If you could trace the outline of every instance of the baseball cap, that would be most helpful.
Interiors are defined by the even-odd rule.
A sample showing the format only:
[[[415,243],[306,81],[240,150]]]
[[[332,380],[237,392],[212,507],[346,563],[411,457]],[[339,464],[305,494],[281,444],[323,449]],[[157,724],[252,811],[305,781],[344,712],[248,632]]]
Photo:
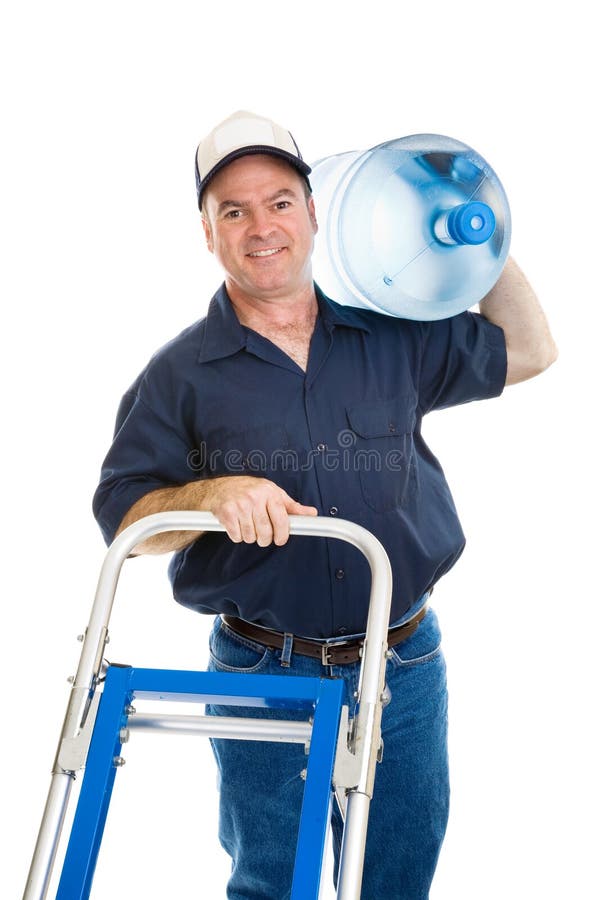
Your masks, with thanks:
[[[195,169],[198,204],[201,209],[203,192],[212,178],[225,166],[236,159],[248,154],[268,154],[282,159],[291,164],[307,182],[311,169],[303,160],[295,140],[289,131],[270,120],[247,111],[237,111],[214,128],[200,143],[196,152]]]

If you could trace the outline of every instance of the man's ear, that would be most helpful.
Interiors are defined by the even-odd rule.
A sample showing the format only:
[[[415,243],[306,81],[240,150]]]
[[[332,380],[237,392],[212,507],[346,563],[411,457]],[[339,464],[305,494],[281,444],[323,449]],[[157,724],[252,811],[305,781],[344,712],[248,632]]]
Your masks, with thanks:
[[[318,226],[314,201],[314,198],[311,196],[308,201],[308,207],[309,215],[313,228],[314,234],[316,234],[318,230]]]
[[[208,250],[212,253],[214,252],[214,245],[210,223],[203,212],[201,219],[205,237]]]

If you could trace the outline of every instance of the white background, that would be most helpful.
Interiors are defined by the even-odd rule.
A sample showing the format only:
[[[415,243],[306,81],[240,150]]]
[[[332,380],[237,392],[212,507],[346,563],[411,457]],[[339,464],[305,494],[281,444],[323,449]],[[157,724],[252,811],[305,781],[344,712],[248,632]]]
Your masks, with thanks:
[[[437,589],[434,603],[443,625],[451,694],[452,815],[431,898],[597,898],[598,741],[596,736],[597,520],[597,245],[598,173],[596,41],[583,2],[491,6],[474,2],[411,4],[269,3],[52,2],[22,1],[0,22],[1,99],[3,574],[1,682],[4,861],[0,871],[1,897],[20,897],[48,785],[50,769],[79,649],[74,637],[85,628],[104,549],[89,507],[121,395],[156,348],[202,314],[221,277],[204,247],[194,190],[193,153],[200,137],[237,108],[249,108],[291,127],[307,160],[417,132],[447,133],[473,146],[493,165],[507,190],[513,216],[512,252],[540,296],[561,351],[559,363],[535,381],[508,389],[501,399],[435,414],[426,423],[426,436],[445,467],[469,541],[464,557]],[[119,773],[93,894],[95,900],[125,897],[222,898],[227,863],[215,839],[215,778],[208,746],[203,740],[138,737],[124,748],[128,764]],[[209,621],[179,608],[171,599],[163,559],[138,559],[126,565],[112,622],[109,659],[139,665],[203,668]]]

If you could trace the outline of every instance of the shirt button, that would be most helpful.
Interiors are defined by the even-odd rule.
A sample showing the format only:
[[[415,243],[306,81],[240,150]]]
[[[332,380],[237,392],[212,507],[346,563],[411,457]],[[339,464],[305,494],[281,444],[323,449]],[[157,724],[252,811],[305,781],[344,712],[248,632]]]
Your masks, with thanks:
[[[327,445],[325,443],[321,442],[317,444],[317,451],[322,452],[327,448]]]
[[[329,508],[329,514],[332,516],[336,516],[338,513],[338,508],[334,506],[333,506]]]
[[[348,629],[345,627],[343,626],[339,628],[336,633],[337,635],[342,636],[346,634]]]
[[[343,569],[339,568],[335,570],[335,576],[337,580],[343,580],[345,576],[345,572]]]
[[[394,423],[390,422],[388,427],[390,433],[395,433],[396,431],[396,427]]]

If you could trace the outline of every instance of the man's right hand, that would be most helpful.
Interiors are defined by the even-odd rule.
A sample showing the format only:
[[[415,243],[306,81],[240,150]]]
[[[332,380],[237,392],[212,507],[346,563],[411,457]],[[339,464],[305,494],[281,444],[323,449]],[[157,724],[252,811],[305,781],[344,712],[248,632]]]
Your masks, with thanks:
[[[286,543],[289,537],[289,514],[314,516],[319,513],[315,507],[305,506],[292,499],[283,489],[267,479],[252,476],[238,475],[197,480],[178,487],[160,488],[143,496],[130,508],[120,525],[117,535],[138,519],[155,513],[177,510],[204,510],[212,512],[226,529],[228,536],[235,542],[257,543],[261,546],[267,546],[273,543],[280,546]],[[172,531],[158,534],[137,545],[132,555],[149,553],[156,554],[181,550],[200,537],[204,533],[187,531],[177,532]]]
[[[201,482],[203,495],[201,508],[212,512],[225,527],[228,535],[233,542],[255,543],[264,548],[272,543],[278,546],[284,545],[289,537],[289,515],[317,516],[319,511],[314,507],[303,505],[290,497],[285,491],[273,482],[259,477],[241,475],[219,477]]]

